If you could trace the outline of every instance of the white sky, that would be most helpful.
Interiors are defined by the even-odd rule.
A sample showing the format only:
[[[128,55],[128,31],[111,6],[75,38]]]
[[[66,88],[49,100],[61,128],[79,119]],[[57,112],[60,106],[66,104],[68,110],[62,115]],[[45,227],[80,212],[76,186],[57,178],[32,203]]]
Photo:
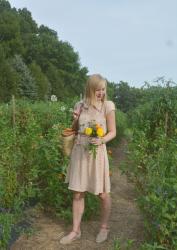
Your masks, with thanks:
[[[164,76],[168,79],[172,79],[177,83],[177,0],[84,0],[52,0],[48,1],[26,0],[10,0],[11,6],[18,8],[26,7],[32,14],[33,19],[40,25],[43,24],[56,31],[60,40],[68,41],[79,54],[81,65],[88,68],[89,74],[96,73],[100,73],[110,81],[117,83],[121,80],[126,81],[132,86],[138,87],[143,85],[144,81],[151,82],[158,77]]]

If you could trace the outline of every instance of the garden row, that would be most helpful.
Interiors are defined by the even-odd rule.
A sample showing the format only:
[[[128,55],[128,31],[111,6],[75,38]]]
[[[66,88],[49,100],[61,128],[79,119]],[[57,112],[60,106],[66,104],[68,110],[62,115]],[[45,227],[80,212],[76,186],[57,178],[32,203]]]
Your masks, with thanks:
[[[177,89],[167,86],[161,90],[157,96],[150,98],[148,103],[140,106],[131,114],[131,122],[133,129],[133,135],[129,145],[128,160],[126,164],[122,166],[122,170],[128,173],[136,184],[139,195],[138,202],[143,212],[147,231],[147,242],[142,249],[153,250],[160,249],[177,250],[177,166]]]

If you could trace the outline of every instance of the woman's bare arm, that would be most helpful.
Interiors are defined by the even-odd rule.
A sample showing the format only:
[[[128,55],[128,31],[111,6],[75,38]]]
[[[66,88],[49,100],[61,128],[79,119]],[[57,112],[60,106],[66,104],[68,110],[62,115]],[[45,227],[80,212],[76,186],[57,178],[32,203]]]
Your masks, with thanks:
[[[106,143],[116,137],[116,127],[115,116],[115,112],[113,109],[111,112],[107,114],[106,118],[107,126],[108,133],[103,137],[103,142]]]

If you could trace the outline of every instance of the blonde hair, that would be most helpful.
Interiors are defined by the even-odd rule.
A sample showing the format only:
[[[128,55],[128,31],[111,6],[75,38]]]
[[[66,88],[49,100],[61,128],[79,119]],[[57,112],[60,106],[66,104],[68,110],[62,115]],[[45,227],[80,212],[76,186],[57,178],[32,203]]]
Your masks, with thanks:
[[[104,78],[99,74],[92,74],[94,75],[90,75],[86,83],[85,93],[84,97],[84,101],[89,105],[91,104],[95,104],[96,100],[95,93],[97,89],[105,87],[105,90],[106,90],[107,86],[107,80]],[[105,94],[102,100],[100,101],[104,102],[107,98],[107,96],[106,91],[105,92]]]

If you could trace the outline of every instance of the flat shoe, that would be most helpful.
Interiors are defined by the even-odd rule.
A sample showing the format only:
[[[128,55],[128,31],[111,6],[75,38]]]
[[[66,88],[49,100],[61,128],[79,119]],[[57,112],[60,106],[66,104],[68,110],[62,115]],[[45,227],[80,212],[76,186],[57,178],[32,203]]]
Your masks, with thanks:
[[[69,244],[70,244],[74,241],[81,238],[81,232],[77,233],[79,232],[72,231],[75,232],[76,235],[72,238],[69,238],[69,235],[64,236],[60,241],[60,243],[64,245]]]
[[[101,243],[107,240],[108,236],[110,230],[108,229],[101,229],[96,238],[96,242],[99,243]]]

